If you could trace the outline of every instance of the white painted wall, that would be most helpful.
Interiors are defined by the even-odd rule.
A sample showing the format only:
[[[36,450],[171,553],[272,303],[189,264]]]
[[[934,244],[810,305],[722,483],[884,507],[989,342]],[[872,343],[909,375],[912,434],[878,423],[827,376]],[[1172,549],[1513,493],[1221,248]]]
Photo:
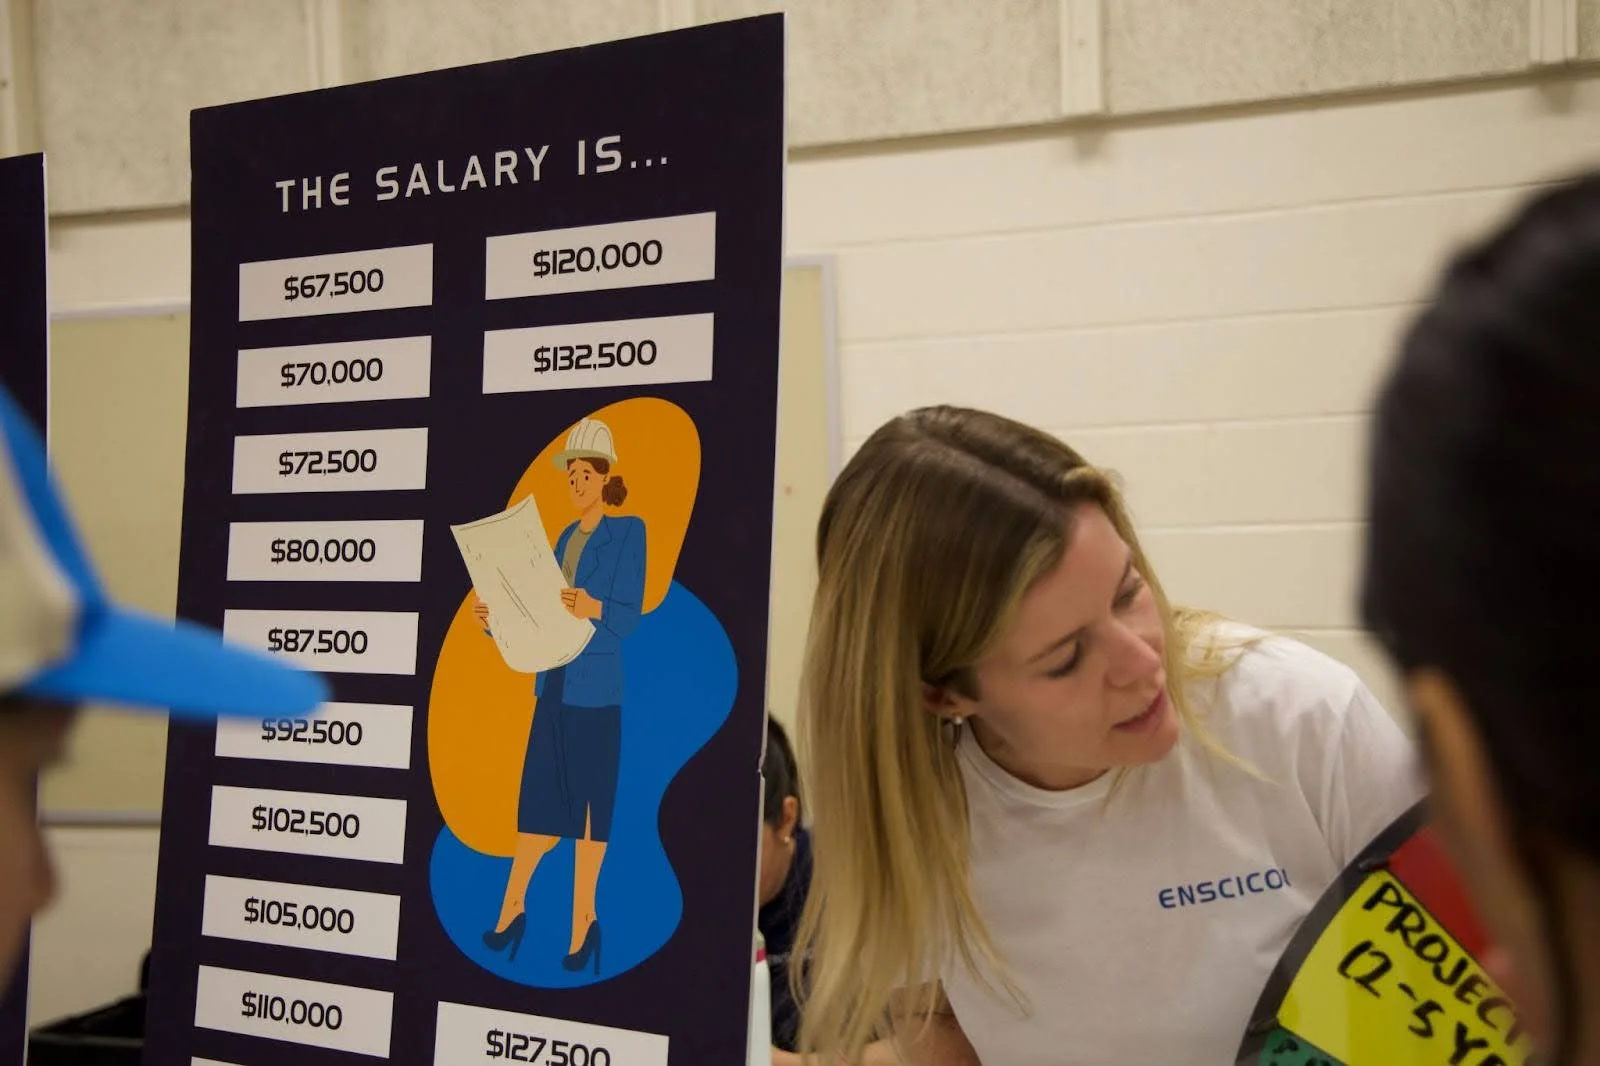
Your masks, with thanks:
[[[1443,256],[1541,182],[1600,159],[1600,75],[1543,87],[1507,87],[1121,126],[1089,132],[1044,132],[818,154],[796,161],[789,176],[789,252],[838,256],[844,431],[848,450],[890,414],[920,403],[953,401],[990,407],[1041,425],[1123,474],[1148,547],[1175,597],[1295,632],[1355,665],[1394,707],[1393,685],[1356,630],[1351,592],[1360,534],[1361,445],[1372,386]],[[154,833],[59,834],[68,895],[40,926],[32,1006],[35,1019],[90,1006],[131,987],[153,899]],[[177,214],[128,221],[58,220],[53,237],[52,292],[58,311],[180,302],[188,295],[187,223]]]
[[[1353,588],[1360,538],[1363,439],[1373,385],[1445,256],[1543,181],[1600,160],[1600,76],[1543,87],[1510,87],[1023,136],[817,158],[792,167],[789,185],[789,250],[837,254],[846,451],[894,412],[922,403],[952,401],[995,409],[1055,432],[1095,461],[1120,471],[1154,563],[1173,597],[1293,632],[1356,666],[1392,708],[1399,705],[1390,679],[1357,631]]]

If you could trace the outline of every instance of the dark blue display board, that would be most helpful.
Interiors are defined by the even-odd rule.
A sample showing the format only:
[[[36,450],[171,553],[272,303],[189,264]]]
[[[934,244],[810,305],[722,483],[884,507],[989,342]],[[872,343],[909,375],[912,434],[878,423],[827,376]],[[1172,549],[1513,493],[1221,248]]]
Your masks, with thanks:
[[[768,16],[562,52],[198,111],[192,119],[193,229],[192,342],[178,613],[327,675],[335,695],[315,719],[170,729],[146,1060],[155,1065],[535,1062],[561,1066],[732,1066],[745,1060],[751,973],[776,429],[784,155],[783,18]]]

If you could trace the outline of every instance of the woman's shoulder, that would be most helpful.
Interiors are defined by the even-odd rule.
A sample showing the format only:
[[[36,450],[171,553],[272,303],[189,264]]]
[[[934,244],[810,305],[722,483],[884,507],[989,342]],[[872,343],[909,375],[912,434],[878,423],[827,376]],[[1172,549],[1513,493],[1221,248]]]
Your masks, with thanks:
[[[1216,623],[1200,638],[1210,641],[1213,653],[1226,657],[1230,664],[1220,675],[1197,686],[1197,700],[1218,728],[1289,730],[1308,728],[1320,731],[1337,729],[1350,708],[1367,690],[1355,669],[1293,637],[1230,621]]]
[[[1339,660],[1289,636],[1233,628],[1228,635],[1248,642],[1229,669],[1217,678],[1216,700],[1201,712],[1206,726],[1224,749],[1261,774],[1269,787],[1286,786],[1297,789],[1341,866],[1420,797],[1426,788],[1415,774],[1415,750],[1402,721],[1381,705],[1356,670]],[[1279,810],[1283,792],[1260,794],[1270,810]]]

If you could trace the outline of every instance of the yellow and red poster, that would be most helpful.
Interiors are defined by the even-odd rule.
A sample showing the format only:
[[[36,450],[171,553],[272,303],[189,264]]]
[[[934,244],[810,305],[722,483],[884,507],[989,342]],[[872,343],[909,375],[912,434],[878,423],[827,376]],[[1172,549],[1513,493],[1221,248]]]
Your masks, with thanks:
[[[1236,1061],[1242,1066],[1517,1066],[1538,1061],[1511,1002],[1480,965],[1488,940],[1419,805],[1403,816],[1367,848],[1325,894],[1284,953],[1259,1002]]]

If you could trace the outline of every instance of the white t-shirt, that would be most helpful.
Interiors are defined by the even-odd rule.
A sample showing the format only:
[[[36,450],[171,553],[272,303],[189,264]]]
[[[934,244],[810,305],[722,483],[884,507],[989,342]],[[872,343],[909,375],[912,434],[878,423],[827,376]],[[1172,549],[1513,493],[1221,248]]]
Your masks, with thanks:
[[[1349,668],[1297,642],[1275,636],[1245,652],[1221,679],[1195,684],[1191,699],[1210,735],[1269,779],[1261,782],[1209,755],[1187,730],[1167,758],[1131,773],[1107,805],[1113,775],[1064,793],[1024,785],[990,761],[967,731],[959,748],[972,828],[971,883],[981,915],[1030,1011],[988,992],[958,964],[941,975],[957,1020],[986,1066],[1231,1066],[1257,998],[1291,936],[1324,890],[1361,849],[1424,794],[1410,742]],[[1228,636],[1259,633],[1230,625]]]

